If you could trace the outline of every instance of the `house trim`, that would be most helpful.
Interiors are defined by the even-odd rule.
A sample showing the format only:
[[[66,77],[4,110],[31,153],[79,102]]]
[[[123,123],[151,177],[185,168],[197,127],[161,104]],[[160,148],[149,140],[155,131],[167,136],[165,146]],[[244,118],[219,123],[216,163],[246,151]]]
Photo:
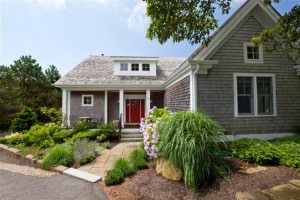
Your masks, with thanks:
[[[275,74],[259,73],[234,73],[233,76],[234,99],[234,116],[235,118],[240,117],[273,117],[277,116],[277,112],[276,89],[276,78]],[[253,114],[241,115],[238,114],[238,110],[237,93],[237,77],[243,77],[241,76],[248,77],[253,77],[253,95],[254,101],[253,110],[254,108]],[[256,77],[272,77],[272,82],[273,102],[273,114],[269,115],[260,115],[258,114],[257,101],[257,86]]]
[[[107,124],[108,122],[108,92],[106,89],[104,95],[105,95],[104,98],[104,123]]]

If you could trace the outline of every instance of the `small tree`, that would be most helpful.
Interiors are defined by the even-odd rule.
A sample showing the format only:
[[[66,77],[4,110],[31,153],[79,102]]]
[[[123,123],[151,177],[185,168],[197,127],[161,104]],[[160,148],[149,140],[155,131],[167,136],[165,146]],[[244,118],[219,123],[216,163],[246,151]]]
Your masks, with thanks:
[[[12,132],[22,132],[26,130],[29,130],[31,126],[37,123],[37,114],[30,109],[31,108],[25,107],[15,116],[17,117],[13,119],[13,120],[10,128]]]

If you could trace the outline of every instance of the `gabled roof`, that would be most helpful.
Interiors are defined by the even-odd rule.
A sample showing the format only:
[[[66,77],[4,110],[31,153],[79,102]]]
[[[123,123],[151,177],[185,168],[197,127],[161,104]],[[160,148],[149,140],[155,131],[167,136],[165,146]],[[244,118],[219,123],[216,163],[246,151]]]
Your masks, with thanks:
[[[148,77],[138,76],[114,76],[114,60],[121,58],[127,59],[127,57],[103,56],[89,56],[67,74],[57,81],[54,85],[61,88],[68,87],[80,86],[91,87],[124,86],[124,87],[129,86],[145,86],[160,87],[167,78],[186,58],[159,57],[148,57],[149,59],[153,59],[157,60],[157,76]],[[133,57],[132,59],[139,58],[137,57]],[[146,57],[139,57],[145,59]]]

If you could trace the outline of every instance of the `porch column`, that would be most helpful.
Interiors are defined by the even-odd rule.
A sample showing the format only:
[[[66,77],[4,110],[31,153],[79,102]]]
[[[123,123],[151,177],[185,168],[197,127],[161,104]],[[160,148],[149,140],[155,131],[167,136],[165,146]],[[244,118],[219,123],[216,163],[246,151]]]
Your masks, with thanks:
[[[67,89],[62,89],[62,116],[63,114],[62,119],[62,127],[69,127],[70,125],[70,91],[66,90]]]
[[[151,102],[150,89],[147,89],[146,92],[146,113],[149,109],[150,111],[150,102],[151,104],[150,100]]]
[[[122,115],[122,119],[121,120],[122,122],[121,126],[122,124],[122,128],[124,128],[124,91],[125,90],[121,89],[119,91],[119,115],[123,114]]]
[[[68,119],[66,118],[67,116],[67,91],[64,89],[62,89],[62,122],[61,126],[64,127],[68,124],[64,123],[67,121],[64,121]]]
[[[107,124],[108,122],[108,92],[109,91],[105,90],[104,103],[104,123]]]
[[[193,71],[193,69],[190,74],[190,110],[193,111],[197,111],[197,73],[196,75]]]
[[[67,124],[69,128],[70,126],[70,120],[71,106],[71,91],[68,90],[67,93],[67,114],[68,112],[67,117]]]

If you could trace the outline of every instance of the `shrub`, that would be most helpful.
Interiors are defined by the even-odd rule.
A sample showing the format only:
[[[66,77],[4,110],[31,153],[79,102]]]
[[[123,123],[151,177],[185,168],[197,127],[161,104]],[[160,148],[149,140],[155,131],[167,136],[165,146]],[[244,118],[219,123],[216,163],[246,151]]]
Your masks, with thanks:
[[[108,171],[107,172],[106,177],[105,175],[105,179],[104,181],[106,186],[108,186],[116,184],[123,182],[125,177],[124,176],[123,171],[122,173],[121,169],[117,168],[114,168]]]
[[[27,130],[29,130],[30,127],[38,122],[37,119],[37,114],[34,112],[29,108],[28,107],[24,107],[21,111],[22,112],[17,113],[16,117],[13,120],[10,128],[12,132],[21,132]]]
[[[280,143],[291,142],[292,142],[300,144],[300,135],[297,135],[293,136],[289,136],[280,138],[276,138],[272,140],[269,141],[274,144]]]
[[[300,169],[300,144],[292,142],[286,142],[284,143],[278,144],[277,143],[276,148],[279,153],[279,159],[280,164],[297,169]]]
[[[5,136],[6,140],[5,142],[8,144],[14,145],[18,145],[23,143],[23,138],[24,138],[23,134],[19,133],[15,133],[7,136]]]
[[[160,140],[158,145],[159,155],[163,158],[172,161],[178,168],[182,170],[185,184],[188,188],[194,188],[200,185],[206,184],[219,176],[229,172],[229,168],[223,156],[220,152],[220,146],[223,142],[224,136],[223,131],[218,124],[203,114],[196,112],[189,112],[185,111],[175,113],[169,116],[159,124],[158,130],[160,135]]]
[[[156,129],[158,124],[160,120],[166,117],[170,114],[168,110],[164,108],[159,108],[153,107],[152,109],[148,110],[146,114],[144,119],[141,120],[141,131],[143,135],[144,141],[144,147],[147,152],[148,156],[151,158],[157,158],[157,146],[159,138],[159,137],[158,133]]]
[[[61,108],[57,109],[58,108],[41,107],[40,110],[41,114],[43,115],[42,117],[46,118],[45,121],[57,124],[57,125],[61,125],[62,123],[62,110]]]
[[[0,143],[5,144],[9,143],[8,142],[8,139],[4,137],[0,137]]]
[[[136,170],[135,166],[126,159],[125,158],[121,158],[117,160],[116,161],[113,166],[113,168],[117,168],[121,170],[125,177],[128,176],[130,176],[134,174]]]
[[[96,127],[101,130],[101,134],[102,133],[108,137],[110,137],[114,135],[115,133],[116,135],[117,126],[116,128],[115,124],[100,124]]]
[[[104,142],[107,138],[107,136],[103,134],[104,135],[97,136],[97,138],[96,138],[98,142]]]
[[[73,135],[73,138],[72,136],[71,141],[75,141],[76,139],[87,138],[92,140],[96,138],[98,136],[99,132],[97,131],[84,131],[82,132],[78,132],[77,134]]]
[[[62,130],[58,132],[56,132],[53,134],[53,138],[55,141],[55,142],[59,143],[64,142],[65,139],[73,136],[74,132],[71,130]]]
[[[97,156],[96,151],[96,144],[93,142],[89,142],[88,139],[84,138],[85,139],[79,139],[75,140],[73,144],[74,150],[74,155],[75,163],[76,165],[83,164],[87,163],[92,160]]]
[[[61,127],[60,129],[60,125],[53,123],[48,123],[44,125],[48,130],[50,135],[52,136],[54,133],[60,131]]]
[[[80,120],[78,121],[77,121],[73,128],[73,130],[75,133],[82,132],[88,130],[88,129],[90,125],[90,121],[86,120]]]
[[[59,165],[70,166],[74,163],[73,150],[72,146],[64,144],[65,145],[58,145],[51,149],[44,159],[43,158],[42,167],[44,169],[50,169],[55,166]]]
[[[38,125],[34,125],[26,132],[24,136],[26,139],[23,138],[23,142],[27,145],[32,145],[40,149],[42,148],[46,148],[51,147],[55,145],[55,143],[51,136],[50,135],[49,129],[45,126]]]
[[[147,152],[143,149],[138,148],[136,149],[131,152],[130,151],[129,158],[129,162],[135,167],[133,168],[140,169],[144,169],[148,167],[147,162]]]

